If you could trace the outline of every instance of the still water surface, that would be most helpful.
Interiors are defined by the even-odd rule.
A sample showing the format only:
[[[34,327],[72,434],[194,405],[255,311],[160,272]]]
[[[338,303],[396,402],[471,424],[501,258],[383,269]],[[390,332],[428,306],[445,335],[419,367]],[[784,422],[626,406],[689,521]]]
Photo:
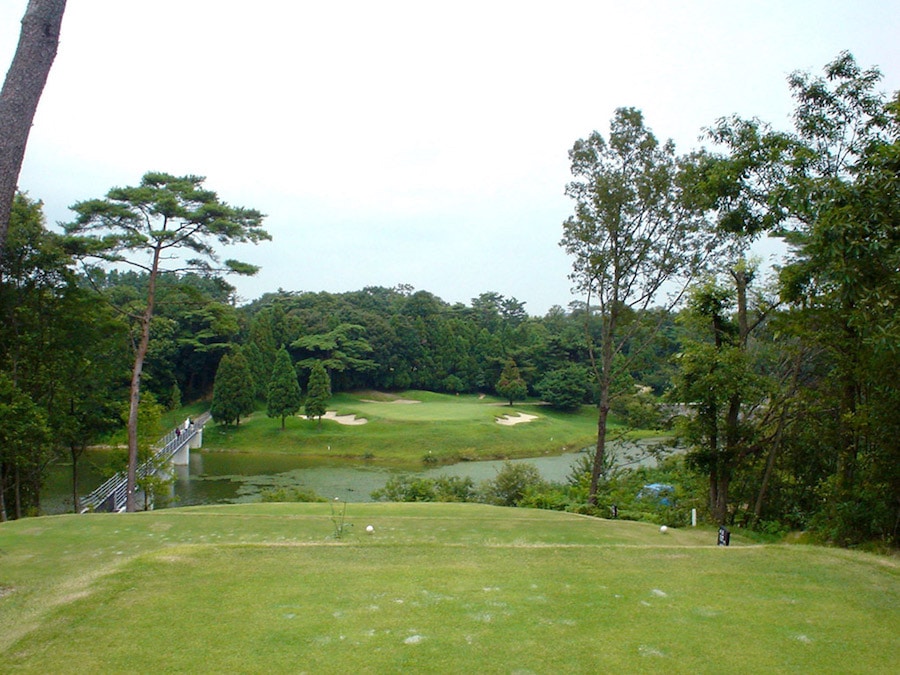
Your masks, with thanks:
[[[392,476],[410,474],[422,477],[454,476],[469,477],[476,483],[493,478],[503,465],[503,461],[473,461],[412,472],[387,468],[365,463],[330,462],[278,453],[228,453],[193,450],[188,466],[175,467],[174,499],[171,506],[238,503],[259,501],[262,492],[271,489],[296,487],[330,499],[337,498],[350,502],[371,501],[371,492],[383,487]],[[58,465],[53,468],[42,498],[42,508],[45,513],[72,512],[71,465]],[[102,468],[112,462],[113,451],[92,451],[79,462],[80,494],[85,495],[102,482],[109,473]],[[562,455],[539,457],[510,461],[534,464],[546,481],[565,482],[581,453],[568,453]]]
[[[405,471],[389,469],[371,464],[324,463],[287,455],[265,454],[243,455],[201,452],[192,453],[190,467],[180,467],[175,484],[175,493],[179,505],[259,501],[261,491],[282,487],[298,487],[328,498],[340,498],[349,502],[371,501],[371,492],[383,487],[392,476],[411,474],[422,477],[454,476],[469,477],[476,483],[494,477],[504,461],[483,461],[467,462],[418,471]],[[566,455],[518,460],[535,464],[545,479],[555,481],[565,481],[578,454],[571,453]]]

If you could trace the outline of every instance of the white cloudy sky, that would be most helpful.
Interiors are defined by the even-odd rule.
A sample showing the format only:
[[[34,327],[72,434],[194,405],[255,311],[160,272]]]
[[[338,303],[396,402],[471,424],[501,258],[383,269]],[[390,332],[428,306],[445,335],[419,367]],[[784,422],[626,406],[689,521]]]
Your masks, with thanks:
[[[569,261],[557,244],[572,204],[562,194],[569,177],[567,150],[595,128],[605,133],[616,107],[638,106],[659,138],[674,138],[680,152],[697,147],[700,130],[724,115],[757,116],[786,129],[792,105],[784,78],[793,70],[818,71],[842,50],[851,50],[861,65],[881,67],[886,93],[900,88],[900,4],[895,0],[626,1],[418,1],[153,0],[68,0],[59,52],[38,110],[19,186],[43,202],[50,223],[70,219],[69,204],[103,194],[114,185],[135,185],[146,170],[200,174],[229,203],[263,210],[273,242],[222,253],[263,266],[257,278],[233,280],[245,301],[274,290],[336,292],[404,283],[457,303],[491,290],[524,302],[531,315],[570,302]],[[0,64],[10,63],[27,0],[0,0]]]

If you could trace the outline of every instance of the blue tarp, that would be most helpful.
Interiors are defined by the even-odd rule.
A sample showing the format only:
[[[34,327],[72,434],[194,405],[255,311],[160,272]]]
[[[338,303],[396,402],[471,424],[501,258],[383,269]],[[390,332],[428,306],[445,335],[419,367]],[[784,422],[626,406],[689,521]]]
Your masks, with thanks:
[[[636,499],[642,499],[644,498],[657,500],[660,505],[669,506],[673,504],[675,488],[671,485],[658,483],[645,484],[638,494]]]

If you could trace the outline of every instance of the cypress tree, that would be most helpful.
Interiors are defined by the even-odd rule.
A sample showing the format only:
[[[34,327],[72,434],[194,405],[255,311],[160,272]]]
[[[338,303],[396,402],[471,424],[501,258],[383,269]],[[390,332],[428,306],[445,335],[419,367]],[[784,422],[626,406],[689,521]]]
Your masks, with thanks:
[[[239,425],[241,415],[249,415],[253,411],[254,403],[254,391],[255,387],[249,366],[240,350],[236,350],[232,353],[224,355],[219,364],[214,381],[213,396],[210,412],[213,419],[218,423]]]
[[[317,360],[313,365],[309,377],[307,398],[305,406],[306,415],[310,418],[317,418],[320,425],[322,415],[324,415],[331,397],[331,385],[330,378],[322,362]]]
[[[255,383],[254,394],[257,399],[262,401],[266,401],[268,396],[268,386],[273,373],[274,362],[267,365],[266,360],[256,343],[252,341],[242,346],[243,351]]]
[[[497,393],[508,400],[511,407],[516,399],[524,399],[527,395],[527,385],[522,377],[514,360],[509,359],[506,363],[499,379],[495,386]]]
[[[267,391],[267,416],[272,417],[281,417],[281,428],[285,429],[285,418],[297,413],[301,406],[302,395],[300,385],[289,354],[283,346],[277,353],[271,377]]]

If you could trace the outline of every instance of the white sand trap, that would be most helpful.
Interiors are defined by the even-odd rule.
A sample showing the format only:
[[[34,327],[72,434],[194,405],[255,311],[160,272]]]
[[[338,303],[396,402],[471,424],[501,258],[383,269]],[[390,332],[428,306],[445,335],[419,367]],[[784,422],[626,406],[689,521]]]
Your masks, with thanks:
[[[334,411],[327,411],[322,417],[322,419],[331,420],[343,425],[353,426],[366,424],[369,421],[365,418],[357,418],[355,414],[343,415],[339,415]],[[300,415],[301,418],[306,419],[310,419],[305,415]]]
[[[506,426],[510,426],[522,423],[526,423],[538,419],[538,416],[524,413],[520,413],[517,415],[509,415],[509,414],[496,418],[496,423]]]

